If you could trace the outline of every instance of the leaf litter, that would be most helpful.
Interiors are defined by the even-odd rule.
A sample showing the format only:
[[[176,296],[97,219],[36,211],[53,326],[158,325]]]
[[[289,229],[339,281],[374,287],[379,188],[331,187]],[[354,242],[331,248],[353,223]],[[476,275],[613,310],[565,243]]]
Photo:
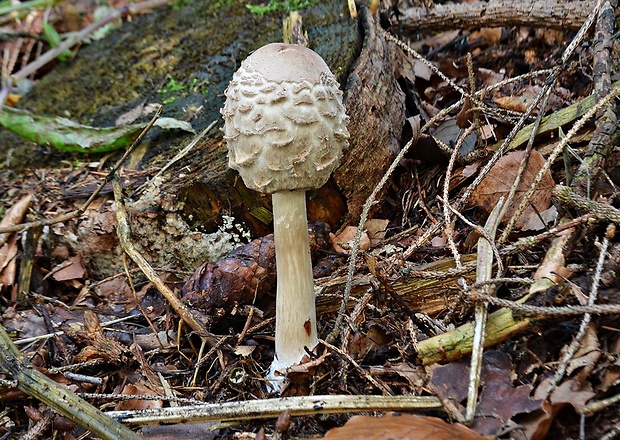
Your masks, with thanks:
[[[177,290],[190,281],[183,293],[186,303],[196,304],[214,332],[222,336],[222,345],[205,354],[190,335],[176,333],[176,318],[153,286],[139,279],[139,287],[122,271],[103,279],[92,278],[94,270],[87,257],[70,247],[56,246],[44,235],[37,250],[31,296],[32,307],[14,304],[23,233],[3,233],[0,251],[0,290],[8,300],[1,323],[23,340],[60,331],[49,344],[33,341],[19,345],[34,362],[46,368],[85,361],[82,372],[104,379],[104,385],[95,386],[56,374],[52,376],[74,389],[132,396],[162,396],[148,406],[165,406],[163,396],[212,401],[253,399],[266,396],[261,377],[272,355],[273,258],[266,236],[198,269],[193,275],[173,268],[165,282]],[[325,349],[323,355],[296,369],[289,394],[375,394],[380,393],[437,395],[458,420],[467,396],[468,359],[422,368],[416,344],[438,334],[448,338],[452,329],[471,319],[471,303],[465,296],[452,294],[461,290],[457,263],[446,270],[420,270],[421,264],[455,259],[448,242],[453,239],[459,253],[473,250],[466,239],[476,232],[465,219],[481,225],[501,196],[507,195],[525,153],[520,150],[508,153],[493,166],[469,199],[463,219],[453,220],[452,230],[441,227],[432,247],[414,245],[432,223],[420,206],[424,205],[435,219],[442,219],[441,188],[435,176],[444,175],[447,159],[443,154],[436,163],[405,157],[376,216],[380,224],[367,227],[366,258],[355,274],[357,311],[348,325],[353,331],[342,353]],[[348,423],[345,416],[291,418],[288,423],[245,422],[237,427],[192,425],[200,435],[227,438],[295,435],[331,438],[479,438],[504,434],[501,438],[577,438],[578,422],[568,426],[562,419],[584,413],[589,402],[618,394],[619,378],[617,316],[598,316],[589,326],[561,381],[549,395],[550,381],[564,345],[569,343],[579,318],[543,317],[529,328],[485,353],[476,415],[470,427],[444,421],[446,412],[417,416],[389,413],[379,417],[355,416]],[[555,215],[571,217],[573,207],[557,205],[559,213],[544,214],[552,207],[552,188],[567,177],[562,166],[551,166],[515,227],[518,233],[509,240],[515,244],[521,235],[538,241],[515,252],[500,248],[512,280],[503,282],[496,295],[516,300],[529,292],[537,295],[529,301],[542,306],[580,306],[591,292],[593,263],[603,231],[599,224],[582,224],[543,261],[549,246],[545,231],[558,225]],[[549,67],[548,60],[557,59],[567,38],[563,33],[494,28],[471,34],[470,50],[475,56],[477,87],[488,87],[522,72],[524,59],[531,71]],[[27,174],[20,189],[0,183],[4,227],[23,221],[27,206],[40,213],[69,211],[77,204],[59,197],[74,178],[83,189],[98,182],[85,164],[79,169],[47,170],[47,183]],[[324,239],[315,256],[315,266],[324,268],[317,280],[324,327],[329,327],[339,297],[329,299],[343,288],[344,265],[356,229]],[[450,84],[416,61],[416,92],[423,98],[422,109],[433,116],[460,97]],[[514,212],[545,162],[555,135],[551,130],[538,137],[509,213]],[[563,85],[546,110],[552,112],[584,97],[591,89],[574,62],[559,79]],[[483,99],[522,112],[540,85],[507,85],[487,92]],[[480,135],[470,135],[459,160],[472,151],[492,151],[491,142],[501,142],[512,126],[503,120],[488,119]],[[447,278],[449,283],[434,288],[442,308],[414,310],[401,297],[415,293],[424,277]],[[482,160],[455,165],[449,195],[454,202],[486,163]],[[467,67],[458,52],[438,52],[436,64],[453,80],[467,82]],[[617,257],[607,260],[604,277],[606,303],[618,304]],[[608,420],[587,418],[591,439],[618,423],[617,404],[603,411]],[[434,135],[448,145],[462,134],[454,112]],[[460,33],[453,31],[420,40],[431,49],[452,42]],[[616,179],[594,181],[599,196],[613,203]],[[529,289],[513,279],[528,277],[547,281],[541,289]],[[134,409],[153,401],[131,399],[115,403],[118,408]],[[114,219],[101,216],[96,231],[114,232]],[[474,122],[471,101],[463,113],[463,121]],[[122,314],[127,320],[107,327],[106,322]],[[75,234],[75,224],[66,224],[61,235]],[[101,239],[88,252],[107,251]],[[182,438],[179,432],[171,431],[158,438]],[[19,404],[20,400],[7,392],[3,397]],[[617,255],[617,244],[612,241],[611,255]],[[504,39],[510,32],[517,46]],[[522,46],[532,48],[515,57]],[[396,290],[397,282],[408,290]]]

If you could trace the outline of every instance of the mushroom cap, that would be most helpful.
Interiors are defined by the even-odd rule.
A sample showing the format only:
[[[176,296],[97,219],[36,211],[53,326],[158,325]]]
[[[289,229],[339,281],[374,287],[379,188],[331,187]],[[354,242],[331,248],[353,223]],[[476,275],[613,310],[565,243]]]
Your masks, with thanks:
[[[271,193],[288,190],[305,190],[322,186],[338,164],[343,150],[348,144],[349,134],[346,127],[347,120],[338,83],[326,64],[318,54],[306,47],[292,44],[273,43],[262,47],[248,57],[234,75],[225,93],[227,99],[221,112],[225,120],[224,135],[229,152],[229,166],[238,171],[247,187],[260,192]]]

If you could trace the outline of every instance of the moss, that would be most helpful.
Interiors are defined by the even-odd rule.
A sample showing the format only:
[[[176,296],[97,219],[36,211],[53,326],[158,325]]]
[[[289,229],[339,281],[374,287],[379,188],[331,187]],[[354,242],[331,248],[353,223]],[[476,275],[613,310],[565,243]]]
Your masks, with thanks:
[[[167,7],[125,23],[102,40],[82,48],[73,61],[58,65],[20,102],[20,106],[38,113],[64,116],[80,123],[97,126],[113,126],[118,117],[146,103],[164,103],[164,116],[189,120],[198,132],[220,117],[219,110],[223,104],[223,93],[232,74],[250,51],[270,42],[281,41],[282,14],[270,14],[262,17],[250,13],[246,7],[248,0],[231,0],[218,2],[186,1],[178,4],[178,9]],[[349,18],[346,2],[331,0],[322,2],[304,10],[304,23],[308,31],[311,47],[322,55],[343,81],[346,71],[357,50],[357,23]],[[3,130],[0,134],[0,157],[5,158],[10,149],[12,167],[51,165],[67,158],[67,154],[34,146]],[[149,157],[188,141],[187,134],[161,136],[155,130],[150,136],[155,147]],[[177,91],[169,87],[171,77],[180,86]]]
[[[289,12],[302,9],[319,3],[319,0],[269,0],[268,4],[255,5],[247,4],[246,7],[254,14],[263,15],[278,12]]]

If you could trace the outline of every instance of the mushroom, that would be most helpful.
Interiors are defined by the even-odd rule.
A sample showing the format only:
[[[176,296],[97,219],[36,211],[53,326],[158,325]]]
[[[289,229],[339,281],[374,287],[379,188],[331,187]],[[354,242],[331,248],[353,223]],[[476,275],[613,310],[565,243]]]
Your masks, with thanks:
[[[268,376],[272,381],[281,381],[288,368],[300,362],[304,356],[318,344],[313,277],[309,246],[305,190],[322,187],[338,164],[349,137],[346,125],[347,120],[338,83],[323,59],[309,48],[292,44],[272,43],[258,49],[242,62],[225,92],[226,102],[221,112],[225,120],[224,137],[229,151],[229,166],[238,171],[247,187],[256,191],[272,194],[272,199],[277,278],[275,347],[275,357]]]

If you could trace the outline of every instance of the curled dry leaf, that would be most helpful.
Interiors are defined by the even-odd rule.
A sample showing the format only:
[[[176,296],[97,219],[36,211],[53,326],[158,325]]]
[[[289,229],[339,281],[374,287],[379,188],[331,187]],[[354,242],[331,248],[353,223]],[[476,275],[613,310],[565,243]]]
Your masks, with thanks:
[[[572,375],[577,369],[584,369],[579,375],[587,377],[591,371],[595,368],[602,355],[598,334],[597,327],[594,323],[590,322],[582,339],[577,352],[573,356],[567,370],[567,375]]]
[[[489,439],[493,437],[485,437],[478,434],[474,431],[460,424],[450,424],[438,418],[394,413],[390,413],[382,417],[354,416],[342,427],[331,430],[323,437],[332,440],[449,440],[458,439],[462,440]]]
[[[581,381],[576,378],[570,378],[561,383],[551,394],[551,396],[547,396],[547,391],[552,380],[548,378],[543,380],[538,386],[534,394],[534,398],[547,398],[543,401],[542,410],[521,417],[518,422],[523,428],[524,438],[531,440],[542,440],[546,439],[549,430],[559,411],[571,405],[577,412],[583,409],[589,400],[595,396],[591,384],[587,381]]]
[[[26,214],[33,197],[32,193],[28,195],[23,197],[16,203],[7,210],[5,214],[0,221],[0,227],[4,227],[11,226],[18,224],[22,221]],[[0,234],[0,246],[5,243],[6,240],[10,234],[2,233],[4,234]]]
[[[521,162],[526,154],[522,151],[515,151],[507,154],[495,164],[473,193],[470,199],[470,205],[479,207],[488,213],[496,206],[500,198],[508,195],[517,175]],[[516,228],[521,229],[530,216],[536,216],[550,207],[553,188],[555,184],[548,169],[532,198],[531,202],[517,220]],[[525,194],[532,185],[536,176],[541,169],[545,161],[544,156],[532,149],[526,169],[519,183],[515,197],[508,209],[504,222],[517,210]]]
[[[17,265],[18,259],[16,258],[18,251],[17,240],[18,242],[18,235],[13,233],[0,233],[0,291],[4,290],[4,286],[10,286],[15,284],[15,279],[17,271]],[[22,221],[26,214],[34,195],[30,194],[23,197],[16,203],[8,209],[0,221],[0,228],[11,226],[18,224]]]
[[[367,221],[365,225],[366,231],[371,242],[371,246],[375,246],[378,242],[384,239],[386,234],[389,223],[389,220],[385,219],[373,219]]]
[[[354,226],[347,226],[339,235],[330,234],[330,238],[333,244],[335,250],[340,253],[349,253],[354,241],[358,228]],[[362,250],[369,250],[371,242],[368,234],[364,231],[361,236],[360,241],[359,248]]]

